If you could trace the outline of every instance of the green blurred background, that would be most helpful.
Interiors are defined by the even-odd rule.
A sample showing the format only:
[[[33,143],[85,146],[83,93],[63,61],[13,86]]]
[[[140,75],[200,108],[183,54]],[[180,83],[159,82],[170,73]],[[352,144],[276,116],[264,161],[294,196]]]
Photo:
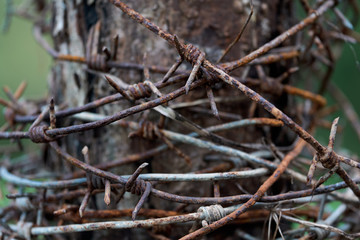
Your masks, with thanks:
[[[34,40],[32,34],[32,24],[25,20],[17,17],[13,17],[9,31],[5,33],[0,33],[0,86],[8,85],[13,92],[22,81],[27,81],[28,85],[24,97],[32,99],[45,96],[47,91],[47,77],[53,60],[49,56]],[[351,44],[345,43],[343,49],[340,59],[337,62],[335,71],[332,77],[332,81],[336,83],[344,92],[353,104],[357,112],[360,112],[360,97],[358,91],[360,88],[360,68],[359,64],[360,44]],[[359,141],[353,130],[343,116],[340,121],[341,125],[345,126],[341,145],[342,149],[347,149],[355,153],[360,154]],[[0,26],[3,25],[5,17],[5,9],[6,0],[0,1]],[[326,144],[329,130],[321,130],[317,133],[317,137],[322,143]],[[2,90],[0,90],[0,98],[6,98]],[[0,114],[0,125],[4,122],[2,114]],[[359,25],[356,30],[359,32]],[[14,3],[22,2],[18,0]]]
[[[45,94],[47,85],[46,82],[47,73],[50,71],[51,59],[48,55],[35,41],[32,36],[32,24],[26,20],[13,16],[9,30],[5,33],[1,31],[0,38],[0,73],[1,85],[7,85],[14,91],[22,81],[26,81],[29,83],[26,92],[26,97],[33,98],[37,98]],[[7,1],[2,0],[0,4],[0,26],[3,27],[5,18],[5,2]],[[0,96],[4,97],[3,91],[0,91]]]

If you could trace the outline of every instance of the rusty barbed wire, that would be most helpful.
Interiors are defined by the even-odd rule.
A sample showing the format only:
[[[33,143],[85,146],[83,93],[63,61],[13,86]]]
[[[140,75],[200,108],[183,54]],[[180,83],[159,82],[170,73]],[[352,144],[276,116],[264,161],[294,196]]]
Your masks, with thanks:
[[[103,97],[78,107],[58,109],[52,97],[48,108],[37,104],[36,109],[29,109],[20,101],[27,84],[22,83],[13,94],[6,86],[4,90],[8,100],[0,99],[0,104],[6,107],[5,114],[7,123],[0,130],[0,139],[15,139],[20,144],[19,139],[29,138],[33,143],[43,143],[69,164],[81,170],[70,172],[59,178],[54,176],[42,182],[34,180],[15,167],[4,165],[0,167],[0,178],[14,185],[37,188],[39,194],[19,192],[7,196],[15,200],[12,206],[0,211],[0,216],[6,220],[0,226],[1,236],[30,238],[37,235],[90,231],[105,229],[144,228],[195,221],[189,233],[181,239],[193,239],[209,233],[229,223],[240,224],[259,215],[264,219],[268,217],[276,222],[275,238],[281,218],[311,227],[309,236],[325,237],[332,232],[351,239],[359,236],[331,225],[346,211],[341,208],[324,222],[309,222],[322,217],[327,195],[316,210],[317,216],[308,205],[305,210],[292,209],[312,200],[315,195],[329,194],[331,201],[335,199],[357,206],[359,200],[344,194],[336,193],[338,189],[349,188],[356,197],[360,198],[359,179],[351,177],[342,163],[354,168],[360,168],[360,162],[335,153],[334,146],[338,117],[332,123],[328,146],[324,146],[312,136],[312,132],[325,115],[310,116],[317,110],[326,106],[327,102],[323,95],[329,83],[335,60],[325,27],[317,19],[332,8],[344,28],[346,24],[346,17],[335,6],[339,3],[334,0],[322,1],[313,7],[305,0],[300,1],[308,16],[272,40],[240,59],[216,65],[207,60],[205,52],[191,43],[182,43],[176,35],[168,33],[121,1],[113,0],[112,4],[157,35],[165,40],[178,51],[179,57],[171,67],[148,65],[145,56],[142,64],[117,61],[118,35],[112,39],[111,48],[99,45],[101,22],[97,22],[90,27],[86,40],[85,56],[62,55],[50,46],[43,36],[44,24],[34,20],[34,36],[39,43],[55,60],[83,63],[89,73],[102,77],[119,93]],[[69,135],[103,127],[110,124],[129,130],[129,137],[139,137],[139,141],[160,139],[164,144],[154,148],[107,162],[91,165],[89,150],[85,145],[82,151],[85,162],[69,154],[60,144]],[[151,158],[170,148],[189,165],[193,163],[181,144],[187,144],[234,158],[231,162],[217,159],[217,163],[206,168],[198,168],[196,172],[179,174],[165,173],[152,173],[149,165]],[[259,104],[275,118],[268,118],[266,114],[259,114],[264,117],[242,119],[241,115],[220,111],[227,100],[217,98],[218,85],[224,83],[239,90],[253,102],[253,112]],[[174,110],[169,102],[186,94],[191,94],[196,88],[206,94],[208,99],[177,104],[184,110],[197,105],[197,112],[210,112],[219,120],[224,117],[238,120],[204,128],[192,122]],[[295,87],[286,81],[299,69],[301,61],[306,62],[307,53],[327,68],[320,81],[318,93]],[[176,181],[195,182],[208,182],[211,186],[211,196],[187,196],[159,190],[158,185]],[[303,109],[295,118],[304,118],[301,126],[260,94],[272,97],[287,95],[299,96],[306,100]],[[120,210],[93,210],[89,204],[92,196],[104,194],[104,203],[109,206],[121,200],[125,192],[141,196],[134,209]],[[240,143],[212,133],[217,132],[225,133],[239,127],[259,128],[265,137],[260,142]],[[262,183],[253,195],[240,188],[245,194],[234,192],[230,195],[224,195],[222,181],[258,177]],[[290,147],[277,146],[269,140],[269,129],[283,129],[284,125],[296,134]],[[145,81],[129,85],[116,77],[112,72],[114,68],[140,70],[145,74]],[[132,106],[108,116],[92,113],[92,118],[85,115],[91,110],[123,99],[128,100]],[[313,160],[308,172],[293,167],[291,163],[303,150],[307,143],[312,148]],[[188,210],[165,211],[161,209],[147,209],[146,202],[152,197],[183,204],[178,210],[191,206]],[[290,179],[301,186],[301,190],[272,194],[267,191],[281,178]],[[311,27],[306,44],[287,47],[280,46],[283,42],[301,31],[307,26]],[[145,118],[137,122],[121,120],[124,118],[150,109],[158,111],[161,118],[158,124]],[[265,65],[284,61],[296,62],[275,77],[266,72]],[[163,125],[165,117],[181,122],[193,132],[185,135]],[[130,175],[121,176],[113,173],[112,168],[135,162],[139,167]],[[358,119],[352,105],[344,101],[346,114],[356,129]],[[238,36],[224,52],[219,61],[240,38],[253,13],[253,6],[250,0],[251,12]],[[314,182],[315,168],[319,161],[328,172]],[[86,123],[64,126],[61,118],[86,119]],[[321,185],[335,173],[345,181],[327,186]],[[45,226],[44,213],[51,214],[54,219],[59,220],[58,226]],[[132,221],[101,222],[97,219],[127,217],[131,215]],[[192,71],[177,70],[184,60],[192,65]],[[150,73],[166,74],[159,81],[151,83]],[[244,66],[243,76],[235,78],[229,73]],[[297,214],[308,217],[308,221],[296,219],[285,214]],[[330,85],[331,92],[340,100],[345,97]],[[162,238],[161,230],[153,230],[152,234]],[[34,213],[35,219],[26,217],[26,212]],[[17,225],[6,224],[12,220],[18,221]],[[249,68],[254,70],[254,74],[249,78]],[[140,173],[149,166],[150,173]],[[251,206],[260,207],[259,211],[251,210]],[[247,100],[243,98],[235,101],[243,103]],[[305,107],[308,102],[313,103],[309,109]],[[185,85],[176,89],[177,82]],[[141,215],[145,220],[134,220]],[[311,188],[303,187],[307,181]],[[194,211],[193,204],[200,204]],[[30,122],[30,129],[24,131]],[[241,166],[251,167],[242,170]],[[206,104],[210,109],[201,107]],[[171,91],[165,90],[171,85]]]

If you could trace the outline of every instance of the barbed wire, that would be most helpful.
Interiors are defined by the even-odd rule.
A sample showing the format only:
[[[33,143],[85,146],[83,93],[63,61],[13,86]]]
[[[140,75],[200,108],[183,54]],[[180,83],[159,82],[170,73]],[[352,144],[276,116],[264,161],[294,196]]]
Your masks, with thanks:
[[[338,118],[332,122],[328,146],[324,146],[312,136],[313,132],[318,123],[315,115],[308,124],[300,125],[264,97],[266,93],[277,97],[284,94],[298,96],[311,101],[310,114],[325,107],[327,102],[323,95],[328,85],[336,98],[341,99],[346,114],[357,131],[359,120],[345,96],[329,83],[335,60],[326,32],[319,19],[323,14],[333,9],[344,23],[344,16],[336,6],[338,2],[334,0],[325,0],[313,7],[305,0],[300,1],[308,16],[272,40],[238,60],[216,64],[210,62],[203,51],[191,44],[182,43],[177,36],[164,30],[121,1],[115,0],[111,3],[133,19],[166,41],[178,51],[179,59],[170,67],[148,65],[145,59],[143,64],[121,62],[117,60],[118,35],[114,37],[111,49],[103,46],[98,54],[100,25],[99,21],[91,27],[86,42],[85,56],[63,55],[50,46],[43,36],[44,25],[39,21],[34,21],[34,38],[55,60],[81,63],[87,66],[87,70],[104,78],[118,93],[104,97],[77,107],[58,110],[52,98],[48,106],[38,106],[37,114],[30,113],[19,100],[26,87],[25,82],[13,93],[5,86],[4,91],[8,99],[0,99],[0,103],[6,107],[5,113],[6,123],[0,130],[0,139],[15,139],[20,144],[19,139],[29,139],[34,143],[44,143],[70,164],[82,170],[66,174],[61,179],[38,181],[20,176],[21,172],[9,165],[0,167],[0,178],[15,185],[43,190],[41,195],[21,193],[7,196],[17,200],[12,206],[4,209],[0,213],[2,217],[13,211],[24,217],[16,218],[14,213],[0,226],[2,236],[31,238],[32,235],[41,235],[109,229],[144,228],[188,222],[194,222],[189,233],[181,239],[196,239],[238,219],[249,211],[252,206],[265,207],[267,203],[285,204],[281,201],[287,200],[290,208],[296,208],[305,203],[299,200],[307,196],[311,197],[321,194],[332,194],[333,199],[357,205],[359,200],[334,191],[348,187],[356,197],[360,199],[359,178],[352,178],[349,174],[350,168],[360,168],[360,162],[334,152],[334,143],[337,130]],[[59,145],[59,141],[71,134],[104,127],[111,124],[134,130],[130,135],[153,141],[160,138],[164,144],[152,149],[116,160],[92,166],[87,147],[83,147],[84,162],[72,156]],[[212,114],[218,119],[227,114],[218,110],[217,103],[226,99],[214,97],[213,86],[218,83],[224,83],[242,92],[254,105],[261,105],[273,118],[248,118],[203,128],[192,122],[166,104],[198,88],[206,89],[207,99],[181,103],[180,107],[185,108],[205,103],[210,106]],[[174,152],[191,164],[191,158],[178,147],[180,143],[237,158],[230,163],[217,165],[212,169],[200,169],[200,173],[140,173],[149,166],[142,162],[168,149]],[[305,55],[309,53],[327,67],[316,94],[283,82],[298,70],[298,66],[289,68],[276,77],[267,76],[263,66],[277,62],[298,59],[305,61]],[[291,146],[284,149],[264,140],[262,144],[256,143],[240,143],[212,133],[250,126],[260,126],[278,128],[288,127],[297,137]],[[345,211],[341,207],[325,221],[314,223],[290,217],[291,211],[273,204],[271,211],[264,208],[277,224],[277,230],[281,219],[311,226],[310,233],[322,239],[332,232],[354,240],[359,234],[351,234],[332,226]],[[123,214],[112,210],[86,210],[92,195],[104,194],[104,204],[111,205],[111,198],[119,202],[126,193],[141,196],[136,206],[124,215],[132,217],[132,221],[91,222],[86,223],[81,220],[98,216],[119,216]],[[203,181],[212,183],[214,196],[186,196],[159,190],[156,185],[179,181],[192,182]],[[195,132],[186,135],[169,129],[150,121],[131,122],[122,119],[149,109],[157,110],[160,115],[179,122]],[[254,194],[220,196],[220,181],[259,177],[263,183]],[[184,214],[178,211],[164,212],[160,209],[143,209],[149,196],[177,203],[201,205],[196,212]],[[303,185],[308,182],[311,188],[271,195],[265,194],[282,176]],[[113,68],[141,70],[144,74],[146,81],[129,85],[109,72]],[[133,106],[108,116],[91,113],[89,111],[124,99],[130,101]],[[310,146],[314,157],[307,172],[291,167],[292,162],[306,146]],[[43,215],[47,207],[52,207],[54,216],[80,223],[75,225],[41,226]],[[280,44],[308,27],[311,27],[310,40],[305,44],[284,48]],[[134,162],[142,163],[133,174],[120,176],[110,172],[111,168]],[[249,68],[242,77],[236,78],[228,74],[241,67],[245,69],[254,65],[257,78],[247,77]],[[59,124],[59,119],[71,117],[87,122],[81,124],[66,126]],[[316,166],[319,162],[329,171],[317,181],[313,180]],[[321,185],[335,173],[345,181],[327,186]],[[159,82],[152,83],[149,72],[165,74]],[[165,94],[161,92],[163,88],[180,83],[184,85]],[[191,71],[177,70],[184,60],[193,66]],[[81,200],[81,204],[61,206],[64,200]],[[36,221],[26,221],[26,212],[36,212]],[[239,167],[233,162],[243,162],[251,169],[231,170]],[[12,10],[12,15],[17,14],[32,19],[37,18]],[[238,43],[246,24],[230,47]],[[17,225],[7,225],[9,219],[17,219]],[[317,210],[321,219],[325,202]],[[297,214],[310,215],[310,206],[305,211]],[[138,215],[149,217],[144,220],[135,220]],[[226,172],[213,172],[216,167]],[[156,215],[157,219],[151,219],[151,211]],[[28,130],[23,131],[28,123],[32,123]],[[233,206],[222,208],[225,203]],[[64,188],[65,192],[55,192]],[[314,44],[316,49],[310,51]],[[250,21],[250,14],[246,23]]]

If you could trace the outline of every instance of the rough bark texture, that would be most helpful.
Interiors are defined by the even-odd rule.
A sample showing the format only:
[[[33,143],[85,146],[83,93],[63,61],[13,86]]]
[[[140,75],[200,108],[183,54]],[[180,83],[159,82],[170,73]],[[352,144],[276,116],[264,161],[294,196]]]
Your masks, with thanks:
[[[52,33],[56,49],[62,54],[86,56],[85,48],[90,29],[99,21],[101,22],[98,51],[104,46],[111,47],[112,36],[119,35],[118,60],[126,62],[143,63],[143,57],[146,52],[148,64],[171,66],[177,57],[177,52],[163,40],[129,18],[107,1],[87,1],[57,0],[53,2]],[[175,34],[185,41],[194,44],[204,51],[209,61],[216,62],[224,49],[237,35],[250,12],[249,0],[185,1],[152,0],[146,1],[134,0],[127,3],[136,10],[159,25],[163,29]],[[90,150],[91,163],[103,162],[146,150],[161,143],[161,141],[151,142],[138,138],[128,139],[129,130],[116,126],[107,126],[86,133],[74,134],[62,141],[62,145],[71,155],[82,159],[81,150],[86,144]],[[114,91],[105,79],[87,71],[85,65],[67,62],[55,62],[50,79],[50,88],[57,104],[63,104],[69,107],[81,105],[107,95]],[[293,21],[292,0],[275,0],[260,1],[254,0],[254,14],[248,27],[240,41],[225,58],[225,60],[234,60],[263,44],[289,27]],[[209,166],[213,163],[203,161],[202,150],[179,146],[183,151],[191,157],[193,165],[189,165],[171,150],[146,161],[152,164],[147,171],[162,172],[184,172],[195,171]],[[212,194],[211,184],[187,184],[166,184],[156,187],[176,193],[201,196],[208,196]],[[260,109],[251,112],[251,104],[246,100],[239,103],[218,105],[219,111],[230,112],[244,117],[259,114]],[[240,142],[260,142],[263,135],[262,128],[254,128],[250,133],[239,129],[225,136]],[[134,70],[111,70],[112,74],[116,75],[129,84],[144,80],[143,72]],[[183,111],[179,111],[203,127],[222,122],[214,117]],[[98,113],[108,115],[130,106],[129,102],[121,101],[95,110]],[[216,84],[213,88],[215,96],[238,96],[240,93],[222,84]],[[152,198],[147,204],[162,209],[172,210],[178,205],[176,204]],[[133,208],[138,197],[128,194],[115,208]],[[116,231],[121,234],[121,239],[137,239],[139,235],[144,234],[144,230]],[[206,98],[205,89],[198,89],[176,101]],[[270,76],[278,76],[284,66],[280,64],[274,64],[266,70]],[[131,174],[137,166],[128,165],[112,170],[119,174]],[[277,105],[286,108],[287,97],[280,95],[278,99],[270,99]],[[167,120],[166,126],[173,129],[185,131],[176,123]],[[152,112],[145,118],[157,121],[159,114]],[[239,190],[222,188],[225,194],[239,193]],[[152,82],[158,81],[163,75],[151,74]],[[252,190],[255,186],[250,183],[243,183],[243,188]],[[75,120],[67,120],[58,124],[65,125],[76,124]],[[138,114],[132,118],[138,121],[145,116]],[[103,201],[96,201],[99,207],[104,208]],[[184,63],[181,67],[190,69],[190,65]],[[172,235],[176,237],[184,234],[179,232]],[[251,69],[249,74],[254,76],[256,72]],[[235,75],[240,75],[242,71],[235,71]],[[277,144],[287,144],[286,140]],[[108,238],[115,237],[109,233]],[[66,170],[70,166],[62,166]],[[272,134],[279,135],[278,131]]]

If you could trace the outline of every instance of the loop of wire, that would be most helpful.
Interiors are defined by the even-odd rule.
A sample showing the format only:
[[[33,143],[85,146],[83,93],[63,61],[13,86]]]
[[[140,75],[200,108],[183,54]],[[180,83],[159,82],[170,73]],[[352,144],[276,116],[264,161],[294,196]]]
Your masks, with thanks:
[[[108,62],[108,58],[106,55],[100,54],[97,54],[93,55],[89,55],[86,57],[86,61],[89,68],[94,70],[98,70],[103,72],[107,72],[111,69],[110,68],[107,63]]]
[[[105,181],[106,181],[105,179],[90,173],[86,173],[88,179],[89,178],[91,185],[93,189],[101,189],[105,188]]]
[[[128,192],[131,192],[133,194],[140,195],[145,191],[147,184],[147,182],[141,179],[136,179],[135,181],[130,184],[127,183],[125,186],[125,190]]]
[[[151,88],[144,83],[141,82],[136,84],[130,85],[129,86],[122,94],[125,98],[132,101],[144,98],[149,97],[151,96],[152,92]]]
[[[183,57],[189,62],[193,65],[196,63],[199,56],[203,54],[201,50],[193,45],[191,44],[186,44],[183,53]]]
[[[337,163],[332,156],[333,155],[333,151],[326,151],[326,153],[322,156],[318,156],[318,159],[319,157],[321,163],[323,166],[324,167],[328,169],[331,169],[335,167]]]
[[[210,224],[221,219],[222,218],[226,216],[226,213],[224,208],[220,205],[216,204],[216,205],[201,207],[197,211],[203,213],[205,218],[203,222],[202,223],[203,226],[206,225]]]
[[[54,141],[58,138],[56,137],[52,137],[46,134],[46,129],[47,131],[48,127],[44,125],[40,126],[37,126],[30,129],[29,130],[29,137],[32,142],[37,143],[46,143]]]

